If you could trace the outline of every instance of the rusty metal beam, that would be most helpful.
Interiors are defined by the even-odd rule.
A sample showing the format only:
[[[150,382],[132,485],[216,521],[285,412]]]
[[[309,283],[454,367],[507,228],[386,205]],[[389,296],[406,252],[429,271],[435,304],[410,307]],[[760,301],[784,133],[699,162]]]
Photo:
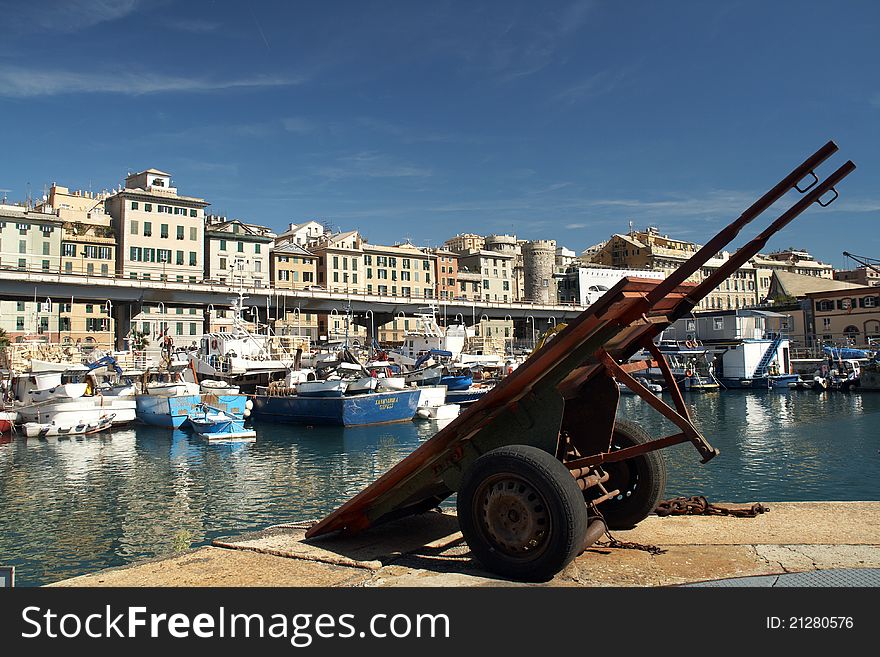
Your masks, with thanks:
[[[719,454],[718,450],[712,447],[693,425],[687,413],[683,415],[673,409],[642,385],[626,372],[620,366],[603,348],[596,352],[596,357],[613,377],[617,378],[653,408],[681,429],[702,456],[702,462],[706,463]]]
[[[646,345],[649,352],[654,358],[666,382],[676,408],[681,415],[690,421],[690,417],[689,412],[681,394],[674,376],[664,356],[652,340],[647,340]]]
[[[671,446],[681,444],[688,441],[689,437],[683,433],[679,433],[666,437],[657,439],[635,446],[589,456],[571,461],[565,464],[571,469],[586,469],[601,464],[620,461]]]

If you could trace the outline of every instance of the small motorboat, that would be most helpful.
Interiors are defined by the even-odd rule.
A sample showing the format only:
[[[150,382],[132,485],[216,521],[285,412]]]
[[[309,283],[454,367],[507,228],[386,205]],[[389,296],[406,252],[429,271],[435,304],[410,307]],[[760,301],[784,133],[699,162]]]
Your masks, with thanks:
[[[10,433],[17,416],[17,411],[0,411],[0,434]]]
[[[473,377],[470,373],[465,375],[446,375],[442,376],[439,382],[439,385],[445,385],[449,391],[458,391],[467,390],[473,383]]]
[[[307,381],[296,384],[296,391],[299,396],[308,397],[343,397],[348,386],[348,381],[340,379],[330,380]]]
[[[202,403],[197,407],[195,412],[189,416],[188,422],[196,434],[209,440],[256,440],[256,430],[244,428],[245,418],[210,406]]]
[[[461,406],[453,402],[452,404],[444,404],[437,406],[422,406],[417,409],[416,414],[416,419],[441,420],[450,420],[456,418],[460,412]]]
[[[28,422],[22,425],[27,438],[58,437],[84,435],[111,430],[115,414],[106,414],[93,421],[82,421],[76,424],[60,424],[53,421],[48,423]]]

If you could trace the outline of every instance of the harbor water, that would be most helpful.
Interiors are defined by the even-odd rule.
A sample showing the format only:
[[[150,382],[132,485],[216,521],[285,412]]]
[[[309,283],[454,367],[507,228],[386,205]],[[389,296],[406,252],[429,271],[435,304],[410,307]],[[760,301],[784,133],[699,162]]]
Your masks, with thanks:
[[[4,437],[0,446],[0,564],[16,566],[17,585],[31,586],[208,544],[212,539],[290,521],[317,519],[337,507],[402,459],[437,430],[436,422],[409,422],[393,425],[351,428],[256,424],[257,442],[212,444],[185,433],[141,425],[107,434],[68,439],[29,440]],[[879,500],[880,492],[880,393],[815,393],[811,391],[728,391],[690,395],[686,398],[697,425],[722,454],[705,466],[689,443],[664,450],[670,470],[666,496],[704,495],[716,502],[851,500]],[[655,435],[676,430],[634,395],[623,395],[619,415],[637,421]]]

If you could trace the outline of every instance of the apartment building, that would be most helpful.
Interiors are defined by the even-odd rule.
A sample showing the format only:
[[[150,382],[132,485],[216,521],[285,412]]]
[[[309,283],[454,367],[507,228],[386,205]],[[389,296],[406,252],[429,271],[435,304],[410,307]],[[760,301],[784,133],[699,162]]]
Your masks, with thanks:
[[[0,268],[57,273],[60,269],[61,257],[61,234],[62,222],[53,213],[43,212],[16,205],[0,205]]]
[[[457,253],[480,250],[486,248],[486,241],[484,237],[476,234],[468,233],[458,234],[456,236],[445,241],[444,246],[446,249]]]
[[[656,227],[650,227],[643,231],[634,231],[628,234],[614,234],[593,256],[593,263],[619,268],[662,271],[667,276],[699,250],[700,245],[688,241],[671,238],[667,235],[661,235]],[[756,268],[748,262],[700,301],[698,308],[703,310],[716,309],[734,309],[754,305],[760,301]],[[705,279],[730,259],[730,253],[722,252],[705,263],[688,281],[698,283]]]
[[[280,289],[304,289],[317,285],[317,265],[318,257],[296,242],[280,242],[276,241],[271,257],[271,286]]]
[[[325,235],[320,239],[312,244],[310,251],[317,256],[317,285],[332,292],[350,292],[355,294],[364,293],[366,288],[364,279],[363,250],[364,242],[358,231],[349,231],[333,235]]]
[[[366,243],[362,245],[363,253],[363,261],[366,289],[366,294],[376,294],[384,296],[395,296],[430,299],[435,298],[437,281],[436,273],[438,256],[408,243],[392,246],[371,245]]]
[[[478,271],[471,271],[466,267],[461,267],[457,273],[457,277],[459,288],[454,298],[455,300],[476,301],[482,300],[483,294],[482,282],[483,278],[482,274]]]
[[[124,187],[104,200],[106,212],[111,215],[117,239],[116,274],[133,279],[199,283],[205,276],[205,223],[204,208],[209,204],[201,198],[180,195],[172,184],[171,175],[156,169],[149,169],[126,177]]]
[[[271,278],[271,252],[274,245],[275,235],[269,228],[235,219],[212,215],[206,215],[204,247],[205,279],[217,282],[256,288],[269,287]]]
[[[53,184],[48,193],[46,200],[38,206],[42,211],[53,214],[61,220],[61,247],[60,269],[61,273],[111,277],[116,274],[116,236],[112,223],[112,217],[105,212],[104,201],[109,194],[106,192],[94,193],[81,190],[71,191],[66,187]]]
[[[328,232],[324,225],[313,220],[297,224],[295,223],[290,223],[288,229],[277,236],[276,240],[276,244],[293,243],[305,247],[312,243],[321,240]]]
[[[833,275],[835,280],[853,283],[864,286],[872,285],[876,286],[880,285],[880,271],[872,268],[862,266],[857,268],[849,270],[840,270],[834,271]]]
[[[26,338],[30,339],[38,335],[51,343],[93,345],[108,348],[112,345],[112,331],[113,323],[109,313],[110,307],[105,303],[77,301],[73,299],[45,298],[36,301],[30,300],[0,300],[0,325],[5,331],[8,338],[13,342]]]
[[[514,300],[513,267],[514,255],[495,251],[480,250],[459,254],[459,266],[462,271],[466,268],[467,272],[478,272],[481,276],[481,287],[480,291],[481,299],[476,294],[473,300],[480,300],[488,302],[510,302]],[[461,270],[458,277],[462,281]]]
[[[820,342],[841,344],[848,343],[858,346],[869,346],[880,339],[880,290],[874,285],[852,288],[821,291],[807,293],[807,331]]]
[[[441,300],[452,300],[459,296],[458,287],[458,255],[454,252],[443,248],[433,249],[432,253],[436,256],[437,277],[436,278],[436,297]]]

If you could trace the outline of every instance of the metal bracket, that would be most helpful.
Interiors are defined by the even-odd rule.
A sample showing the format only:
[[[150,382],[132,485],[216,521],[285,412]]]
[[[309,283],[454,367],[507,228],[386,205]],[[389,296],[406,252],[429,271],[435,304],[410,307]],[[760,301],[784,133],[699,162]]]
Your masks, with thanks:
[[[805,187],[801,188],[798,183],[795,183],[794,188],[799,192],[803,194],[810,190],[811,188],[819,182],[819,180],[814,171],[810,170],[807,175],[812,176],[813,181]]]

